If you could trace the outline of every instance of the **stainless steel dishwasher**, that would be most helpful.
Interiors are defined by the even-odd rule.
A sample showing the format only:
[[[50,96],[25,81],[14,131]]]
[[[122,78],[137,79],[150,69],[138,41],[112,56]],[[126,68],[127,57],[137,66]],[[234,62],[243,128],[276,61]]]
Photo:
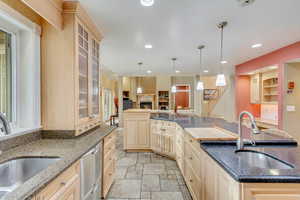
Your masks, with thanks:
[[[96,147],[92,149],[81,158],[81,199],[84,200],[96,200],[100,199],[101,189],[101,185],[102,179],[101,175],[102,165],[102,147],[103,143],[101,141]]]

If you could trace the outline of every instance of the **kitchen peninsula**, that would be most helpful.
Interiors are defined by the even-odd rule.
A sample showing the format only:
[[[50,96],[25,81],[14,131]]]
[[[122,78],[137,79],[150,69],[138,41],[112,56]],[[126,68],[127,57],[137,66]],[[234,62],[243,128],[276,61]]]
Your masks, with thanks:
[[[124,112],[124,147],[126,151],[151,151],[168,157],[176,160],[187,185],[192,195],[193,199],[202,199],[209,200],[213,199],[232,200],[263,200],[268,199],[285,200],[290,199],[295,200],[300,198],[300,158],[299,160],[300,151],[295,141],[289,137],[274,135],[267,132],[261,134],[260,139],[256,139],[256,146],[246,145],[247,151],[240,152],[236,152],[237,127],[237,123],[229,123],[222,119],[210,118],[203,118],[192,115],[173,114],[165,113],[152,113],[148,110],[128,110]],[[203,132],[201,129],[205,130],[208,134],[203,137]],[[203,138],[197,136],[197,130]],[[216,138],[219,133],[220,139]],[[208,138],[212,135],[211,139]]]

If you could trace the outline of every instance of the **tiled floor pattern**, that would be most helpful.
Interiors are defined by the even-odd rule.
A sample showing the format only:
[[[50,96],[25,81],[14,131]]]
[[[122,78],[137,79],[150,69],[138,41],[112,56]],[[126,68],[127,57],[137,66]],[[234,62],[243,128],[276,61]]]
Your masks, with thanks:
[[[119,129],[117,140],[117,160],[116,179],[109,193],[107,200],[192,200],[185,184],[183,178],[175,161],[166,158],[152,153],[127,153],[123,151],[123,142],[122,131]]]

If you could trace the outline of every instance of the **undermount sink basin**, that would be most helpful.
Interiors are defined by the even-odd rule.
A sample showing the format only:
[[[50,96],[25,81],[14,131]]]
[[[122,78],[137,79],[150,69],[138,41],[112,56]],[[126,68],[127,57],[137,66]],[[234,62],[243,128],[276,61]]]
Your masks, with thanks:
[[[57,157],[20,157],[1,163],[0,164],[0,198],[7,193],[12,191],[32,177],[41,171],[57,161],[61,159]]]
[[[253,150],[249,150],[245,149],[246,150],[238,150],[234,152],[239,156],[241,156],[241,161],[243,162],[247,162],[248,165],[251,166],[263,169],[292,169],[295,167],[294,166],[290,164],[271,155],[261,152]]]

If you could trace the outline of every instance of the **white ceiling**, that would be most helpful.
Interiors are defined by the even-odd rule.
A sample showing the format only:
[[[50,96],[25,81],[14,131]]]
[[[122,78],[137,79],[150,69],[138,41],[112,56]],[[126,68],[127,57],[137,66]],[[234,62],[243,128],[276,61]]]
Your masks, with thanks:
[[[171,62],[171,57],[178,57],[177,68],[185,73],[199,73],[199,53],[196,47],[200,44],[206,45],[203,54],[203,64],[211,73],[215,73],[220,69],[219,60],[220,33],[216,26],[220,22],[225,20],[229,23],[224,32],[224,57],[229,63],[223,66],[225,70],[233,69],[233,66],[300,40],[300,0],[258,0],[249,7],[240,7],[236,0],[155,0],[154,7],[142,7],[139,0],[79,0],[91,15],[101,30],[104,36],[101,47],[102,66],[120,74],[132,75],[137,73],[137,62],[143,61],[143,71],[150,70],[157,74],[166,73],[173,73]],[[262,43],[263,47],[256,49],[252,49],[251,44]],[[145,49],[144,45],[148,43],[152,44],[154,49]]]

